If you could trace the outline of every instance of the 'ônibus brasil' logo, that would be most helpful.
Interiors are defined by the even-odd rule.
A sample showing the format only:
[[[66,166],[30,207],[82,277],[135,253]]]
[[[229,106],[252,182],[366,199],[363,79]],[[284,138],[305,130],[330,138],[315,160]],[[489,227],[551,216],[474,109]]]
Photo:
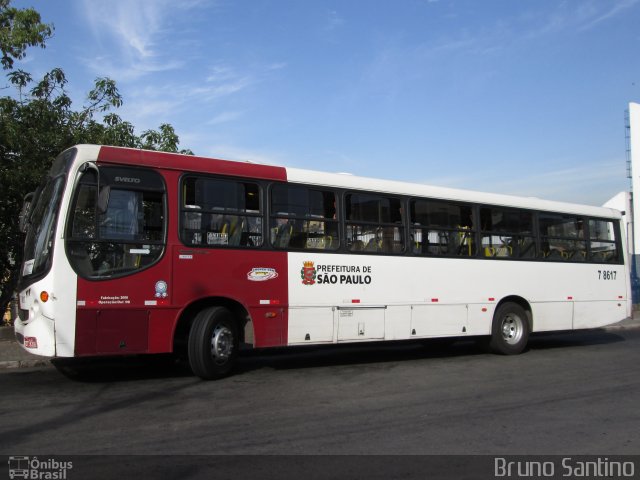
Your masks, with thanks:
[[[303,264],[303,268],[301,269],[301,273],[302,283],[306,285],[311,285],[315,284],[316,276],[316,269],[314,266],[314,262],[310,261],[304,261]]]

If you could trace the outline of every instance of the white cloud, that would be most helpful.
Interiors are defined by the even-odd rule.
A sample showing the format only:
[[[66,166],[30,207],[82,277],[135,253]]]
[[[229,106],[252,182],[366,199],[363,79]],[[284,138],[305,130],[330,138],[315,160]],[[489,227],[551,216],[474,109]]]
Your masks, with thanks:
[[[432,185],[538,198],[568,202],[600,205],[620,191],[627,188],[625,180],[625,163],[623,159],[612,159],[591,163],[544,170],[539,167],[534,172],[522,173],[522,168],[512,168],[507,176],[503,173],[491,171],[471,176],[455,176],[435,178],[430,178],[423,183]]]
[[[408,47],[404,43],[393,40],[382,51],[378,60],[384,62],[390,57],[399,58],[400,62],[412,65],[426,60],[459,54],[471,56],[494,54],[501,51],[520,40],[534,40],[541,37],[562,32],[582,32],[593,28],[602,23],[623,14],[639,4],[640,0],[619,0],[612,3],[598,0],[582,0],[578,2],[559,2],[551,9],[545,8],[541,10],[527,10],[518,15],[501,17],[489,24],[483,24],[474,29],[453,30],[442,36],[421,44]]]
[[[266,70],[271,71],[280,70],[285,68],[289,65],[285,62],[278,62],[267,65]]]
[[[124,62],[122,58],[118,58],[113,55],[109,55],[83,59],[84,63],[93,71],[101,76],[106,76],[121,81],[128,81],[135,80],[148,74],[179,69],[184,66],[184,62],[179,60],[167,61],[154,61],[150,60],[144,61],[136,61],[132,59],[128,62]]]
[[[623,13],[627,9],[631,8],[637,4],[639,0],[620,0],[614,3],[603,11],[598,10],[594,10],[594,14],[590,16],[586,16],[584,23],[578,29],[583,31],[590,29],[603,22]]]
[[[99,51],[94,57],[83,59],[92,70],[119,80],[133,80],[150,73],[178,69],[184,65],[184,60],[171,59],[168,50],[172,33],[167,24],[178,11],[199,7],[202,3],[197,1],[185,2],[173,2],[169,0],[142,1],[114,0],[107,2],[96,2],[92,0],[83,0],[82,5],[86,21],[98,44]]]
[[[161,121],[175,122],[183,113],[188,112],[190,117],[202,119],[199,124],[218,125],[236,120],[245,114],[247,106],[251,104],[251,93],[244,92],[262,82],[268,81],[272,72],[284,68],[284,64],[269,65],[245,67],[241,71],[235,66],[222,62],[216,62],[210,67],[202,80],[195,76],[182,83],[172,80],[162,84],[137,82],[135,87],[129,87],[122,111],[137,124],[146,124]]]
[[[640,0],[621,0],[613,2],[586,0],[575,3],[560,2],[552,12],[539,16],[540,20],[536,25],[535,19],[529,15],[525,15],[525,20],[532,21],[533,25],[528,28],[523,29],[523,38],[533,39],[551,34],[570,31],[583,32],[589,30],[606,21],[612,19],[637,5]]]
[[[206,123],[208,125],[218,125],[234,121],[242,117],[245,112],[239,111],[225,111],[218,114]]]
[[[231,80],[237,78],[237,74],[235,72],[233,68],[227,65],[218,64],[211,67],[210,68],[211,73],[206,77],[206,82],[223,82]]]
[[[193,89],[191,94],[201,97],[207,101],[211,101],[237,93],[245,89],[258,81],[253,74],[245,74],[243,75],[231,75],[227,77],[209,77],[205,83]]]
[[[408,42],[404,35],[392,32],[382,37],[367,66],[363,67],[360,82],[352,89],[351,96],[357,98],[374,92],[377,98],[393,101],[406,90],[406,85],[418,79],[428,79],[445,75],[454,67],[466,74],[456,76],[455,81],[471,86],[486,84],[495,74],[494,65],[501,65],[515,53],[522,55],[533,43],[560,35],[578,35],[625,14],[640,4],[640,0],[601,1],[597,0],[581,0],[569,2],[552,2],[551,6],[534,2],[526,2],[528,8],[502,14],[489,21],[446,30],[438,30],[435,34],[425,35],[425,40],[419,43]]]
[[[333,30],[337,29],[341,27],[346,23],[343,17],[339,15],[337,11],[332,10],[328,12],[327,21],[325,26],[325,30]]]

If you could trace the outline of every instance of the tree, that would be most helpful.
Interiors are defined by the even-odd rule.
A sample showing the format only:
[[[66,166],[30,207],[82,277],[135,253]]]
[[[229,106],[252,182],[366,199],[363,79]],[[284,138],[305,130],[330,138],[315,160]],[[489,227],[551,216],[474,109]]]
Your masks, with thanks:
[[[7,73],[9,85],[4,89],[12,89],[16,95],[0,97],[0,233],[0,311],[4,312],[18,280],[18,269],[22,262],[22,249],[24,238],[17,226],[17,218],[25,194],[34,190],[56,156],[68,147],[81,143],[105,144],[174,152],[179,151],[179,139],[172,125],[163,124],[156,130],[148,130],[137,136],[133,125],[112,112],[124,103],[114,80],[107,78],[97,78],[82,108],[75,110],[66,89],[67,79],[63,71],[58,68],[52,70],[36,83],[29,73],[14,67],[14,61],[25,57],[27,47],[45,47],[45,41],[52,36],[53,26],[42,23],[39,14],[33,9],[20,10],[10,7],[10,0],[0,0],[0,62]],[[188,150],[180,150],[180,153],[193,154]]]
[[[24,58],[27,47],[34,46],[39,46],[45,49],[45,41],[50,38],[53,32],[53,26],[51,25],[42,23],[39,13],[32,8],[20,10],[9,6],[11,0],[0,0],[0,49],[2,56],[0,59],[3,69],[12,69],[14,60]]]

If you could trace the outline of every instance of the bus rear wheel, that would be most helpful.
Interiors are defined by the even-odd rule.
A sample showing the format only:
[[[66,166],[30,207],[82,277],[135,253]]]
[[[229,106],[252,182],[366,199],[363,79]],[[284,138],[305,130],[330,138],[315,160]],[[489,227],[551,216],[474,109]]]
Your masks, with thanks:
[[[202,310],[196,315],[192,323],[188,339],[188,357],[190,366],[194,374],[206,380],[218,379],[228,375],[233,369],[237,356],[239,344],[236,323],[232,313],[224,307],[210,307]]]
[[[494,352],[505,355],[512,355],[521,353],[527,345],[530,329],[527,313],[518,303],[506,302],[498,307],[494,315],[492,326],[492,332],[489,344],[490,349]]]

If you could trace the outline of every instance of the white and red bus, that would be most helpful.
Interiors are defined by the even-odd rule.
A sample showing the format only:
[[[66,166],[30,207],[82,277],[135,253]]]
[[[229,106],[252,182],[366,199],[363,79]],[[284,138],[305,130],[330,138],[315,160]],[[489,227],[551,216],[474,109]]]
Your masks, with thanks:
[[[450,337],[485,337],[494,351],[512,355],[524,350],[530,333],[600,327],[629,317],[631,310],[630,282],[619,212],[610,209],[272,166],[106,146],[79,145],[60,154],[23,217],[26,240],[19,286],[19,318],[15,324],[16,338],[27,351],[44,356],[71,357],[185,352],[196,376],[214,378],[229,374],[242,344],[256,348]]]

